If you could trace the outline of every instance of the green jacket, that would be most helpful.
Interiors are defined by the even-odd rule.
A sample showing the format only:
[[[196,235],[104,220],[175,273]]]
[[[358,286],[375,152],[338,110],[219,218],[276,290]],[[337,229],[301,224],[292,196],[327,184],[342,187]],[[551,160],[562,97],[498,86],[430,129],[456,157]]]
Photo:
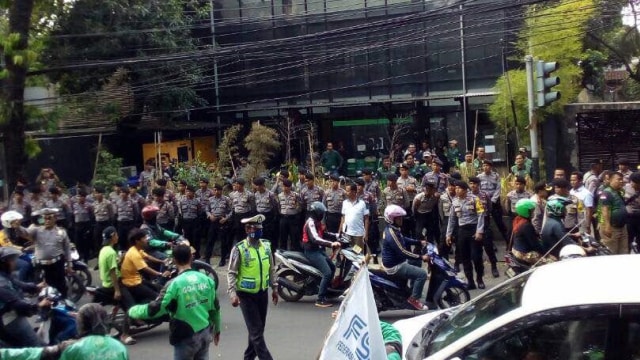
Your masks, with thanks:
[[[382,333],[383,340],[386,346],[391,346],[396,349],[396,351],[389,353],[389,350],[387,353],[387,360],[401,360],[403,351],[402,346],[402,341],[401,336],[398,330],[392,325],[386,322],[380,321]]]
[[[153,319],[169,314],[171,318],[170,325],[170,343],[174,345],[200,331],[208,327],[212,327],[213,333],[219,333],[221,329],[220,307],[216,292],[216,285],[213,279],[195,270],[188,270],[183,272],[165,286],[156,300],[148,304],[133,306],[129,311],[129,316],[134,319]]]
[[[163,249],[167,248],[167,243],[179,239],[180,235],[165,229],[158,225],[152,227],[144,223],[140,228],[148,233],[150,238],[149,243],[149,247],[153,249]]]
[[[21,348],[17,349],[3,348],[0,351],[0,360],[40,360],[43,353],[43,348]]]

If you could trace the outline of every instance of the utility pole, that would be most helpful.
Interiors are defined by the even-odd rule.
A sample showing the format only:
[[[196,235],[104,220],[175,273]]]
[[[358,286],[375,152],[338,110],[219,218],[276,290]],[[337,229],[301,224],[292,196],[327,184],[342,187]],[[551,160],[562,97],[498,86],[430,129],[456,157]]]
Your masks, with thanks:
[[[219,88],[218,75],[217,52],[217,46],[215,38],[215,24],[214,1],[210,0],[210,19],[211,37],[212,45],[214,49],[214,61],[213,65],[214,75],[215,101],[216,116],[217,132],[217,146],[219,146],[222,138],[222,134],[220,112],[220,99]]]
[[[535,120],[535,95],[534,84],[533,61],[533,55],[526,55],[525,57],[527,85],[528,105],[528,113],[530,137],[531,144],[530,145],[532,161],[533,162],[531,171],[532,171],[531,177],[537,180],[539,172],[538,136],[537,129],[537,123]]]
[[[461,4],[459,5],[460,15],[459,19],[460,25],[460,40],[461,62],[462,88],[462,98],[463,120],[464,131],[465,141],[465,147],[468,151],[468,140],[467,117],[467,92],[466,77],[465,54],[464,27],[463,5]],[[474,131],[474,143],[477,135]],[[475,152],[475,149],[471,149],[471,151]]]

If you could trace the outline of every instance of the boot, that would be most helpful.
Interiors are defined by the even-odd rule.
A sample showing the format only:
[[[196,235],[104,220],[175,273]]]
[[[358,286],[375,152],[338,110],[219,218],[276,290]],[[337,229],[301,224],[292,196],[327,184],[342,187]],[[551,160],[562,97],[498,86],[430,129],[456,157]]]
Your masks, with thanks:
[[[491,268],[492,276],[495,278],[501,277],[500,276],[499,272],[497,268],[497,264],[496,263],[492,263],[494,264],[491,264]]]
[[[478,278],[477,281],[477,285],[479,289],[485,289],[486,287],[482,278]]]
[[[465,276],[468,282],[467,290],[474,290],[476,289],[476,285],[473,279],[473,273],[474,272],[465,270]]]

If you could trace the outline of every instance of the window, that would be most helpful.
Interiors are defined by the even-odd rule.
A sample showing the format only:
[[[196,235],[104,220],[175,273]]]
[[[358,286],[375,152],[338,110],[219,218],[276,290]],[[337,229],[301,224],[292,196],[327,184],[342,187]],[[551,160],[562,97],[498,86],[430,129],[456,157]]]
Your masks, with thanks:
[[[605,354],[608,330],[610,325],[610,317],[606,316],[595,317],[585,315],[584,318],[537,324],[516,332],[515,334],[502,337],[491,334],[483,341],[476,342],[477,346],[472,346],[463,352],[463,356],[458,356],[464,360],[572,360],[595,359],[605,359]],[[558,314],[558,318],[562,318],[562,314]]]

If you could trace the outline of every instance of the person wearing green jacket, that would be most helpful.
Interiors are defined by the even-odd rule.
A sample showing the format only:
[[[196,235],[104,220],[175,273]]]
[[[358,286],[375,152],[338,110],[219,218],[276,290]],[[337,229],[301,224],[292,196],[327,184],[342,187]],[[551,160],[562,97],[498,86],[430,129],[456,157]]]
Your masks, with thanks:
[[[384,341],[387,354],[387,360],[402,360],[402,340],[401,335],[397,329],[391,324],[381,321],[380,322],[382,333],[383,341]]]
[[[129,311],[129,316],[133,319],[153,319],[170,314],[170,344],[174,346],[174,360],[209,360],[209,347],[212,340],[217,347],[219,341],[221,328],[220,307],[216,292],[216,285],[213,279],[191,268],[192,255],[190,246],[184,245],[177,245],[173,251],[173,257],[179,272],[178,276],[165,285],[157,299],[148,304],[134,306]]]
[[[51,346],[43,347],[8,348],[4,347],[2,343],[0,343],[0,360],[55,360],[59,359],[62,352],[70,345],[77,341],[75,340],[68,340],[59,344]]]
[[[181,235],[165,229],[157,223],[157,216],[160,210],[159,208],[153,205],[148,205],[142,209],[142,213],[143,223],[140,229],[146,232],[149,237],[149,241],[148,246],[149,250],[149,254],[158,259],[163,260],[167,258],[167,255],[163,252],[170,248],[172,243],[180,238]]]
[[[321,155],[320,162],[324,170],[332,175],[339,176],[339,171],[343,164],[343,159],[339,152],[333,149],[333,145],[330,141],[326,145],[326,151]]]

